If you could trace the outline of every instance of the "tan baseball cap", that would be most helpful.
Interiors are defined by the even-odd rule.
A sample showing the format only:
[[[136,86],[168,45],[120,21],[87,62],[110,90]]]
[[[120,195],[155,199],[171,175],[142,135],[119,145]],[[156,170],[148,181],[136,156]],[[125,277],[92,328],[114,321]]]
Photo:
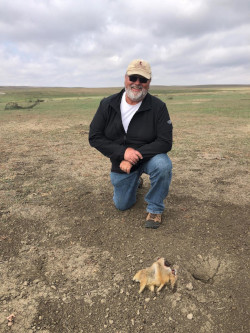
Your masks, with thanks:
[[[151,79],[151,68],[149,63],[142,59],[136,59],[132,61],[128,66],[126,74],[129,75],[133,75],[135,74],[140,75],[148,79]]]

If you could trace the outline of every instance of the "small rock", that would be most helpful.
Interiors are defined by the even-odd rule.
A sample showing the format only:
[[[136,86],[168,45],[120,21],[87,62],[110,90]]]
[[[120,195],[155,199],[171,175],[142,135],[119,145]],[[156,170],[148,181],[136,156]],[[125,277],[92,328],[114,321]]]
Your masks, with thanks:
[[[135,322],[134,319],[131,319],[132,326],[134,326]]]
[[[150,298],[146,298],[145,301],[147,304],[150,300]]]
[[[193,290],[193,286],[191,282],[186,285],[186,289],[190,291]]]
[[[187,319],[192,320],[193,319],[193,315],[194,314],[190,313],[187,315]]]
[[[112,325],[114,321],[113,320],[109,320],[109,324]]]

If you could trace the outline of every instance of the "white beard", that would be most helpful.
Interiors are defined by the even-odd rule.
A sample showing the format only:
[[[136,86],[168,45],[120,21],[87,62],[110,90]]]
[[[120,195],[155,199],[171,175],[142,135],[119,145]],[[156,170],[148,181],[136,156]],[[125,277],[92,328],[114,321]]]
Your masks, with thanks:
[[[134,102],[139,102],[144,99],[144,98],[146,95],[148,91],[147,89],[140,87],[142,86],[135,85],[131,85],[133,86],[130,86],[126,88],[125,89],[127,96]],[[140,92],[136,93],[133,92],[131,88],[135,87],[133,88],[139,88],[141,89]]]

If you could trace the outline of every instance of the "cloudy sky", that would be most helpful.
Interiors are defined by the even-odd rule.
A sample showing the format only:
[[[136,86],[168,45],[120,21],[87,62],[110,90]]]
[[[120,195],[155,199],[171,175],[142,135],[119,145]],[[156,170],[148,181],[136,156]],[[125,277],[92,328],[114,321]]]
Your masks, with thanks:
[[[153,74],[152,84],[167,85],[226,84],[250,84],[250,0],[244,0],[50,0],[0,0],[0,85],[10,85],[88,87],[122,86],[127,65],[132,59],[142,58],[150,62]]]

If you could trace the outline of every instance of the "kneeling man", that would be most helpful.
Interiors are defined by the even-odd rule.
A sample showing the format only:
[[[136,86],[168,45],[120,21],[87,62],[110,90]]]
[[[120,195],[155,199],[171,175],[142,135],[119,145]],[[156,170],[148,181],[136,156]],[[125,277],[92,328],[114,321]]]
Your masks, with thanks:
[[[152,76],[150,64],[144,60],[140,59],[136,59],[129,64],[125,76],[125,87],[121,92],[105,98],[101,101],[98,109],[90,125],[89,141],[90,145],[94,147],[104,155],[110,158],[112,166],[111,169],[111,181],[114,187],[114,193],[113,198],[115,206],[120,210],[124,210],[128,209],[134,205],[136,201],[136,192],[142,180],[140,176],[144,173],[149,174],[151,187],[145,197],[147,204],[147,214],[145,223],[145,227],[155,229],[159,227],[162,221],[162,214],[164,210],[164,201],[168,193],[172,175],[172,162],[166,153],[172,149],[172,125],[166,105],[159,99],[148,92]]]

